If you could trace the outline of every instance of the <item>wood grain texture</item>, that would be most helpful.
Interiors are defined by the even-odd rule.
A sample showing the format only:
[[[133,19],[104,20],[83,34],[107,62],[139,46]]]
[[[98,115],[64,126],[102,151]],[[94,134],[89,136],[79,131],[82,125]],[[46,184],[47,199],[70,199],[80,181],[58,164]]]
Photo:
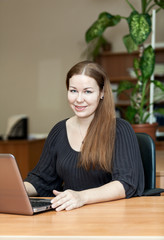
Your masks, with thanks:
[[[4,214],[0,214],[0,236],[39,236],[62,236],[164,236],[164,196],[158,197],[139,197],[128,199],[126,199],[110,202],[87,205],[75,210],[58,212],[52,211],[31,216],[27,216]]]

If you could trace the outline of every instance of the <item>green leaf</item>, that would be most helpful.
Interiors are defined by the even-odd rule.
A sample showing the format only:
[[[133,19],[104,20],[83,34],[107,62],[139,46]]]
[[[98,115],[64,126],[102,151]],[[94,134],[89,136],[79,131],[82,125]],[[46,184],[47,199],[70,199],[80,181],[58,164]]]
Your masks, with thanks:
[[[137,77],[138,79],[140,77],[139,72],[140,67],[140,63],[139,59],[135,58],[134,57],[133,64],[134,70]]]
[[[151,31],[151,16],[148,14],[140,14],[136,11],[133,11],[129,17],[128,20],[130,34],[134,42],[138,45],[143,43],[148,37]]]
[[[131,123],[131,124],[135,124],[135,116],[137,112],[137,110],[131,106],[128,106],[126,111],[125,114],[125,119]]]
[[[134,86],[136,85],[131,82],[127,81],[123,81],[122,83],[121,81],[116,91],[118,95],[127,90],[136,87]]]
[[[94,39],[98,41],[95,42],[95,44],[94,48],[92,52],[92,57],[94,61],[95,59],[98,55],[100,52],[100,50],[105,43],[107,43],[107,42],[103,36],[101,36],[96,39]]]
[[[142,74],[142,75],[146,80],[146,78],[150,78],[150,77],[152,74],[154,70],[155,62],[155,57],[154,48],[153,50],[152,46],[148,46],[144,51],[140,61],[140,67]]]
[[[104,12],[100,14],[97,21],[95,21],[87,31],[85,35],[86,41],[87,42],[89,42],[95,38],[99,36],[104,32],[106,28],[110,26],[114,26],[119,23],[121,19],[120,15],[116,15],[114,16],[106,12]]]
[[[123,37],[123,41],[126,48],[129,54],[130,53],[134,51],[137,51],[138,49],[138,44],[137,46],[133,40],[130,35],[127,35]]]
[[[164,9],[164,0],[155,0],[155,3],[160,7]]]
[[[155,86],[159,88],[163,91],[164,91],[164,85],[161,81],[155,80],[151,81],[153,82]]]
[[[142,119],[142,123],[146,123],[149,117],[150,117],[150,113],[149,112],[145,112],[145,114],[144,114]]]
[[[99,37],[92,40],[92,41],[88,43],[86,48],[84,52],[82,54],[83,59],[85,57],[86,59],[94,61],[99,54],[101,50],[105,44],[109,44],[109,42],[105,39],[103,35]]]

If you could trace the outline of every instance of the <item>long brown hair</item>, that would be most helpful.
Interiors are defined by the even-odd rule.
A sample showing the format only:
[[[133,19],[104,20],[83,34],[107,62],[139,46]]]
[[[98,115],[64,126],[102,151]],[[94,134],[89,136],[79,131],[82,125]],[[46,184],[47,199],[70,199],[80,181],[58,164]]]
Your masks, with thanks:
[[[116,125],[115,110],[112,92],[109,79],[107,75],[101,66],[94,62],[90,61],[84,61],[77,64],[71,68],[67,75],[66,81],[67,91],[69,88],[69,79],[74,75],[78,75],[83,74],[92,78],[95,79],[99,87],[100,91],[104,90],[104,99],[100,100],[93,119],[88,129],[81,152],[79,162],[80,166],[84,166],[87,170],[91,168],[100,168],[106,171],[111,171],[111,165],[114,146],[115,138],[115,131]]]

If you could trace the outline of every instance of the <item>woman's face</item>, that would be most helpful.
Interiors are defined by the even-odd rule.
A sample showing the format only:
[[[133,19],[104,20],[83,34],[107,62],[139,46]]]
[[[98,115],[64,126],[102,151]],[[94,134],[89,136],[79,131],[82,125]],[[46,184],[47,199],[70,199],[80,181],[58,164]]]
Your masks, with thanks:
[[[74,112],[77,117],[85,118],[89,117],[93,118],[101,97],[103,96],[103,92],[101,91],[100,90],[98,85],[94,78],[89,77],[85,75],[73,75],[69,80],[68,99],[70,106]]]

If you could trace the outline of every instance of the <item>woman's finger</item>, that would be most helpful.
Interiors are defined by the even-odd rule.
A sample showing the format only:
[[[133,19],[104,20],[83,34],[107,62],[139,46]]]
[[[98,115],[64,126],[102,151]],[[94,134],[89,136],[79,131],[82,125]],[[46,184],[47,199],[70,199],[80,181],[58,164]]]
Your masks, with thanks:
[[[69,209],[72,204],[72,201],[70,200],[66,202],[61,205],[54,210],[59,211],[61,211],[65,209],[65,210]]]

